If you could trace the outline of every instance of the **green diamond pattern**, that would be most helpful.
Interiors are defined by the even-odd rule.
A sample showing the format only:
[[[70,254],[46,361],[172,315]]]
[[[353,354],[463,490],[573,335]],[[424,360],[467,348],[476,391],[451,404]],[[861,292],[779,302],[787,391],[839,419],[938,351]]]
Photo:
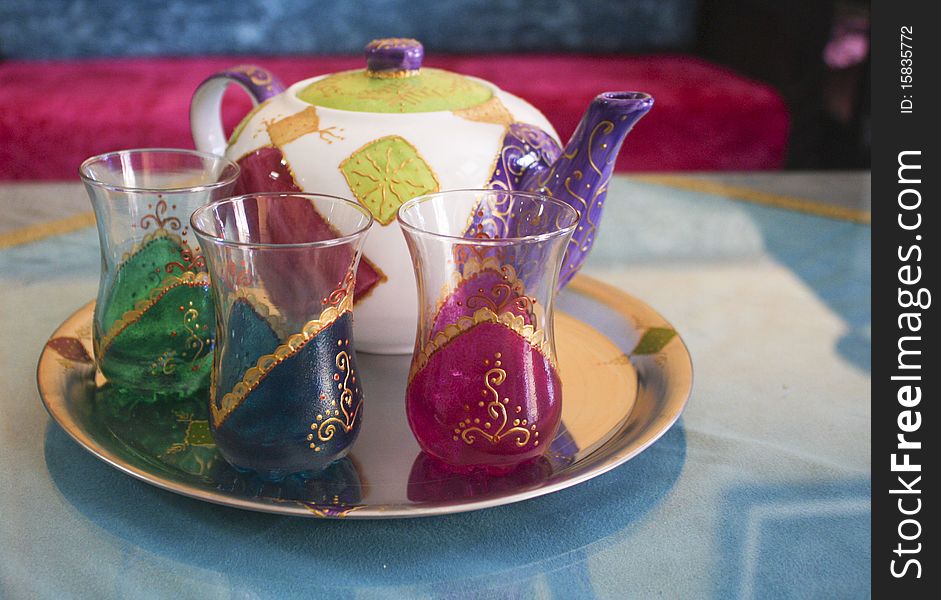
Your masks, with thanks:
[[[413,197],[438,191],[439,183],[433,171],[414,146],[402,137],[393,135],[378,139],[360,148],[341,163],[340,168],[353,194],[373,215],[383,225],[387,225],[394,219],[399,206]]]

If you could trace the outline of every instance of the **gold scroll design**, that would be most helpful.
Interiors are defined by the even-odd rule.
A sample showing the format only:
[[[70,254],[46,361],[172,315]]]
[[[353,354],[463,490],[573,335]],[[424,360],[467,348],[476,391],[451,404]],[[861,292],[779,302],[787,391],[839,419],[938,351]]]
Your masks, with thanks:
[[[469,239],[497,239],[501,237],[506,237],[509,229],[509,218],[512,208],[512,204],[509,200],[510,194],[502,194],[500,198],[489,197],[480,199],[469,214],[465,230],[465,237],[470,236]],[[504,183],[495,178],[489,185],[490,189],[508,191]],[[498,160],[507,161],[498,156]],[[496,166],[490,171],[495,172]],[[481,251],[474,251],[476,255]]]
[[[500,246],[496,246],[492,247],[474,243],[470,240],[479,239],[500,239],[499,234],[493,236],[482,230],[486,223],[493,223],[494,221],[488,219],[477,225],[477,232],[470,237],[466,237],[467,242],[460,243],[453,249],[452,253],[459,272],[464,272],[464,265],[470,262],[480,262],[489,259],[501,261],[506,257],[506,251],[504,247]],[[468,222],[468,228],[472,227],[472,222],[474,215],[472,214]],[[479,214],[476,208],[474,214]]]
[[[192,301],[189,301],[189,308],[186,308],[183,317],[183,328],[190,334],[187,339],[186,342],[190,349],[195,350],[193,361],[202,355],[205,345],[205,340],[199,337],[195,330],[200,328],[197,322],[199,315],[199,311],[192,306]]]
[[[269,120],[264,122],[271,141],[276,147],[281,147],[307,134],[317,133],[322,141],[331,144],[335,141],[341,141],[345,138],[340,134],[343,130],[333,126],[321,129],[316,107],[311,106],[299,112],[279,120]]]
[[[456,290],[463,280],[467,280],[485,270],[490,270],[503,274],[504,280],[508,285],[508,289],[491,290],[497,303],[493,308],[496,313],[504,306],[496,292],[506,292],[504,299],[515,298],[519,309],[533,313],[536,302],[535,298],[526,295],[523,281],[527,273],[538,272],[543,267],[539,253],[526,252],[526,248],[520,248],[513,259],[516,263],[519,269],[505,262],[506,254],[504,247],[486,247],[468,243],[457,246],[453,252],[456,268],[452,274],[450,285],[443,286],[442,293],[443,298],[439,303],[439,308],[443,306],[449,294]],[[481,239],[494,239],[481,234]],[[521,218],[528,218],[524,214]],[[483,299],[476,297],[478,301]]]
[[[523,281],[518,276],[516,271],[512,265],[501,263],[498,257],[490,256],[481,259],[476,256],[468,256],[462,265],[463,272],[456,270],[452,273],[452,280],[449,287],[446,283],[442,290],[441,296],[436,309],[436,315],[442,309],[451,295],[466,281],[486,271],[501,273],[504,278],[504,282],[495,286],[490,290],[468,297],[466,307],[470,309],[478,308],[484,305],[495,313],[499,315],[511,300],[519,310],[528,312],[530,322],[535,322],[535,298],[526,295]],[[476,305],[471,305],[472,299]]]
[[[160,200],[155,214],[147,215],[141,219],[142,229],[149,228],[148,220],[152,219],[159,224],[157,229],[145,235],[127,251],[123,253],[120,262],[121,266],[151,243],[158,239],[165,238],[180,248],[180,260],[168,262],[163,269],[166,273],[171,274],[178,268],[182,273],[191,272],[205,271],[205,259],[200,253],[200,248],[192,249],[184,238],[166,229],[164,225],[168,223],[172,229],[176,221],[175,229],[180,229],[179,221],[175,216],[162,221],[159,216],[161,203],[166,208],[166,201]]]
[[[226,70],[239,72],[249,77],[252,84],[256,86],[261,87],[270,94],[275,93],[274,83],[274,79],[271,72],[251,64],[241,64]]]
[[[168,215],[170,209],[166,201],[161,197],[153,208],[154,212],[144,215],[139,222],[140,229],[148,229],[152,224],[157,229],[170,229],[177,231],[181,229],[181,222],[179,218],[172,215]],[[172,209],[176,210],[176,205],[172,205]]]
[[[516,189],[520,186],[526,168],[522,164],[530,165],[533,163],[521,161],[522,157],[535,154],[534,159],[540,162],[548,162],[556,148],[545,141],[552,138],[538,136],[539,130],[534,126],[523,123],[515,123],[512,129],[507,124],[500,150],[495,156],[489,172],[491,179],[487,185],[489,189],[508,191]],[[509,217],[512,211],[512,198],[509,194],[490,199],[488,209],[485,213],[487,217],[480,222],[484,229],[490,229],[499,234],[506,235],[509,230]],[[467,230],[471,228],[477,214],[482,211],[483,198],[475,207],[469,216]],[[514,143],[518,139],[522,144]],[[501,179],[506,176],[506,183]],[[493,100],[499,101],[495,96]]]
[[[492,189],[505,189],[505,184],[497,179],[502,175],[498,170],[503,169],[514,184],[519,185],[527,167],[533,163],[529,161],[520,161],[524,157],[534,155],[532,158],[544,163],[556,163],[551,159],[558,151],[558,147],[551,138],[534,125],[517,122],[507,129],[500,151],[495,158],[491,174],[494,178],[489,185]],[[544,186],[548,178],[539,185]],[[520,141],[522,145],[513,142]]]
[[[212,373],[210,411],[214,426],[218,427],[239,407],[248,395],[277,365],[296,354],[319,333],[334,322],[344,314],[352,310],[352,295],[347,295],[337,305],[325,308],[317,319],[309,321],[302,327],[301,331],[290,336],[271,353],[262,356],[256,361],[256,365],[247,369],[239,382],[217,402],[217,383],[215,379],[216,368]]]
[[[488,100],[478,105],[463,109],[452,111],[455,116],[471,121],[477,122],[490,123],[498,125],[507,126],[514,122],[513,116],[510,112],[497,96],[493,96]]]
[[[114,322],[107,333],[99,340],[96,355],[103,356],[115,338],[129,326],[136,322],[164,296],[171,290],[179,286],[200,287],[208,287],[210,283],[208,274],[204,272],[185,272],[178,276],[172,275],[165,277],[161,284],[150,292],[148,297],[137,302],[134,308],[126,312]]]
[[[525,428],[528,424],[526,419],[514,419],[511,425],[508,429],[509,417],[507,411],[507,406],[510,402],[509,398],[500,399],[500,395],[497,389],[506,379],[507,375],[506,370],[496,366],[486,372],[484,379],[485,392],[492,396],[492,400],[486,405],[488,415],[492,421],[486,421],[483,428],[477,425],[481,419],[475,418],[471,426],[469,418],[460,422],[458,427],[454,428],[454,441],[459,439],[468,445],[473,445],[479,437],[485,439],[492,445],[498,444],[506,438],[512,438],[516,447],[523,447],[528,443],[531,437],[538,437],[539,433],[535,424],[530,425],[530,429]],[[491,432],[484,430],[490,428],[492,423],[499,423],[498,427]],[[535,440],[533,445],[538,445],[539,441]],[[478,405],[483,405],[482,400]]]
[[[481,308],[471,316],[463,316],[434,335],[414,356],[408,378],[409,382],[427,365],[431,357],[453,340],[462,334],[483,323],[491,323],[505,326],[519,335],[537,351],[548,359],[552,366],[556,368],[555,358],[552,353],[549,340],[544,331],[526,323],[523,317],[510,312],[498,314],[488,308]]]
[[[311,424],[311,429],[316,431],[316,438],[321,442],[329,442],[340,427],[348,434],[354,427],[363,404],[361,399],[353,408],[354,393],[350,387],[351,377],[355,386],[355,374],[352,367],[350,356],[346,350],[341,350],[337,355],[335,361],[338,372],[334,378],[338,380],[341,376],[343,380],[338,386],[341,390],[341,395],[339,401],[339,408],[334,411],[335,415],[324,418],[324,414],[318,414],[316,421]],[[315,434],[310,433],[307,437],[310,447],[318,453],[321,449],[314,440]],[[347,346],[350,340],[345,340]]]
[[[465,229],[465,239],[499,239],[509,236],[510,218],[513,208],[513,202],[511,194],[502,194],[501,191],[509,191],[506,185],[498,179],[493,179],[489,185],[490,189],[496,190],[496,197],[488,195],[477,202],[469,215]],[[483,260],[488,255],[503,258],[506,253],[502,246],[488,247],[467,242],[456,247],[454,253],[456,264],[461,265],[471,260]],[[510,147],[504,146],[495,164],[506,168],[515,163],[503,155]],[[500,166],[494,166],[491,170],[492,174],[499,171]],[[513,172],[516,182],[519,183],[519,177]]]
[[[584,173],[580,170],[574,170],[564,181],[565,189],[571,199],[578,202],[580,206],[573,206],[578,211],[580,219],[578,228],[581,233],[586,226],[589,230],[580,236],[585,242],[585,246],[578,248],[578,241],[574,235],[568,242],[583,252],[588,251],[590,242],[597,230],[598,224],[593,222],[589,209],[593,203],[600,207],[603,203],[602,197],[606,194],[608,187],[608,182],[603,180],[603,172],[594,159],[592,152],[595,146],[595,139],[597,135],[605,136],[611,134],[614,130],[613,122],[606,120],[600,122],[594,127],[589,135],[588,147],[588,162],[590,167],[597,175],[602,176],[602,182],[593,192],[586,186],[586,192],[580,194],[572,189],[573,182],[576,186],[584,177]],[[577,144],[571,154],[563,154],[547,172],[545,176],[539,183],[539,188],[550,197],[554,197],[552,191],[545,186],[555,174],[557,170],[563,163],[574,159],[579,153],[581,144]],[[609,166],[616,159],[616,155],[612,155],[611,159],[603,166]],[[603,142],[601,146],[605,150],[609,142]]]
[[[344,277],[332,291],[321,299],[322,305],[338,306],[346,297],[354,295],[355,283],[355,271],[351,268]]]
[[[186,345],[193,351],[193,358],[188,362],[193,363],[204,356],[206,342],[212,340],[205,340],[199,336],[197,331],[200,326],[197,322],[200,315],[199,310],[193,307],[193,301],[188,301],[189,308],[182,306],[180,310],[184,310],[182,317],[182,326],[189,334],[185,341]],[[151,365],[151,374],[155,375],[159,373],[166,375],[173,374],[179,365],[184,363],[178,358],[175,350],[166,350]]]

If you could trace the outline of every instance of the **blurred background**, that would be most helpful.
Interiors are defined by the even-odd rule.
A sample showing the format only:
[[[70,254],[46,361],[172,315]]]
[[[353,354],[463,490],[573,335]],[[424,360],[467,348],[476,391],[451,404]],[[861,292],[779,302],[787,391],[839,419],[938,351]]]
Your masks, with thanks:
[[[188,102],[200,80],[229,65],[249,62],[269,68],[287,84],[318,74],[363,66],[362,48],[371,38],[413,36],[425,44],[426,64],[483,77],[537,105],[566,140],[592,97],[602,91],[631,89],[652,92],[658,105],[637,128],[618,162],[618,171],[748,171],[869,168],[869,4],[859,0],[448,0],[242,0],[238,2],[181,0],[0,0],[0,179],[74,179],[76,166],[87,156],[119,148],[146,146],[190,146]],[[251,106],[239,90],[230,90],[223,114],[232,128]]]

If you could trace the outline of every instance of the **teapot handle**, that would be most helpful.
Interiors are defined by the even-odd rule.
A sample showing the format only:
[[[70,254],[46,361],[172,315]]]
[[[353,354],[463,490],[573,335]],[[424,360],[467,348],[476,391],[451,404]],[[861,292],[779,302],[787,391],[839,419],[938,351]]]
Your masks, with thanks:
[[[221,156],[225,154],[227,143],[222,124],[220,111],[223,95],[228,86],[233,83],[237,84],[247,92],[255,105],[284,91],[284,84],[268,70],[254,65],[239,65],[227,69],[209,77],[198,86],[192,98],[190,110],[191,131],[197,150]]]

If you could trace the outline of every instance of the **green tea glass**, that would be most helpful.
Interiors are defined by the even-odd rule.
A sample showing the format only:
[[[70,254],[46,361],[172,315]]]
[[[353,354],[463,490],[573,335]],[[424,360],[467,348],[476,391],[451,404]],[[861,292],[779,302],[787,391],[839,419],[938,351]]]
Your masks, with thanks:
[[[97,366],[111,385],[162,395],[186,395],[209,386],[214,341],[214,317],[205,262],[197,241],[188,226],[192,211],[209,202],[230,195],[240,171],[235,163],[220,157],[188,150],[162,149],[142,149],[114,152],[90,158],[81,165],[80,172],[95,211],[101,251],[101,276],[94,317],[93,339]]]

